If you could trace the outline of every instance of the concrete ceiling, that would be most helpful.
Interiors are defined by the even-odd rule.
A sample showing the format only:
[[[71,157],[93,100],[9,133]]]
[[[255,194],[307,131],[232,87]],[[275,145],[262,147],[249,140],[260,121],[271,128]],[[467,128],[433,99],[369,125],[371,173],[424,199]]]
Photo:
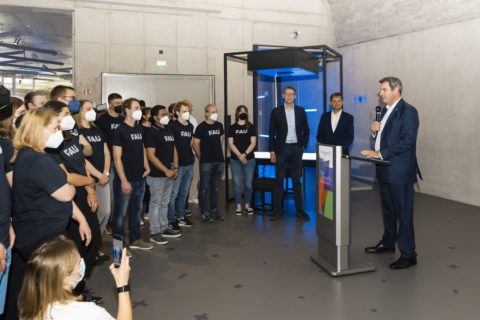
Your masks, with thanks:
[[[18,7],[0,6],[0,75],[9,75],[15,74],[19,76],[30,77],[36,74],[44,76],[61,76],[65,78],[71,78],[71,71],[73,62],[72,57],[73,48],[72,43],[72,12]]]
[[[368,41],[427,29],[480,17],[480,1],[476,0],[391,0],[387,1],[381,0],[328,0],[331,8],[337,46],[340,47]]]

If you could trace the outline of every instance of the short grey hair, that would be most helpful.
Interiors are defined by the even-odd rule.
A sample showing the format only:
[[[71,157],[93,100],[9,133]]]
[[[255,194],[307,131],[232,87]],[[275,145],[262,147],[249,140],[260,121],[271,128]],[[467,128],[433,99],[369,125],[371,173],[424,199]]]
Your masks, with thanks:
[[[401,80],[398,78],[391,76],[387,77],[385,77],[378,81],[381,84],[385,82],[388,82],[389,85],[392,90],[393,90],[397,87],[401,95],[403,87]]]

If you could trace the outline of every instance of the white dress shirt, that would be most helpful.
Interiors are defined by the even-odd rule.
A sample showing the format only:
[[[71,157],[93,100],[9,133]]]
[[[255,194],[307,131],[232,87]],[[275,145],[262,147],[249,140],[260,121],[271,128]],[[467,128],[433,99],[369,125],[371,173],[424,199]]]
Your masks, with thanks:
[[[332,132],[335,132],[337,126],[341,116],[342,112],[342,110],[340,110],[336,115],[334,111],[331,112],[331,122]]]
[[[387,110],[380,123],[380,129],[376,135],[375,146],[375,151],[380,151],[381,139],[382,133],[386,123],[390,115],[393,111],[396,105],[397,105],[401,98],[400,98],[391,106],[386,105]]]

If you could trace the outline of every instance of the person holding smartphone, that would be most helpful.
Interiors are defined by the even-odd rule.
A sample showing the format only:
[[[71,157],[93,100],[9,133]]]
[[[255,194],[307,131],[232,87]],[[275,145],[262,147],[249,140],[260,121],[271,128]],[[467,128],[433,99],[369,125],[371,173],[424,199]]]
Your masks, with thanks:
[[[84,278],[85,264],[78,252],[74,243],[62,236],[55,239],[47,242],[40,246],[33,254],[27,265],[26,273],[19,299],[20,314],[21,320],[55,319],[84,320],[82,319],[110,320],[114,319],[105,309],[90,302],[79,302],[73,293],[72,288]],[[112,263],[110,270],[114,278],[118,294],[118,307],[116,320],[131,320],[133,316],[130,294],[130,288],[128,284],[130,272],[129,258],[126,254],[126,249],[123,249],[121,263],[117,269]]]

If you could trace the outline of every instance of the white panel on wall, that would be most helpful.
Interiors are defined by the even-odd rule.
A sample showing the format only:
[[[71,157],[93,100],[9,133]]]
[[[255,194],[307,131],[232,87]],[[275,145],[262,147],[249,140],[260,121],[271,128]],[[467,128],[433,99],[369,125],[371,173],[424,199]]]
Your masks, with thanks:
[[[144,50],[145,60],[145,73],[177,73],[177,47],[155,46],[146,46]],[[157,63],[158,60],[166,62],[166,66],[158,66]],[[160,54],[160,50],[164,53]]]
[[[112,11],[110,14],[110,39],[111,43],[116,44],[135,44],[139,45],[144,43],[144,21],[143,14],[130,12],[124,12]]]
[[[145,24],[145,43],[149,45],[158,45],[175,46],[177,41],[177,27],[176,16],[172,16],[166,15],[159,16],[158,14],[144,14]]]
[[[181,16],[177,18],[177,45],[181,47],[207,47],[207,19],[202,17],[186,16]]]
[[[75,25],[75,40],[81,42],[88,42],[105,43],[107,39],[108,18],[109,16],[107,11],[102,10],[84,9],[82,8],[75,10],[74,16],[75,15],[74,21]]]
[[[208,22],[208,48],[223,48],[231,50],[240,50],[243,46],[243,25],[242,21],[238,20],[216,19],[210,19]]]
[[[178,73],[183,74],[203,74],[208,73],[207,60],[207,49],[195,48],[177,48],[177,57]]]
[[[110,45],[110,71],[117,72],[144,72],[144,54],[143,47],[136,45]]]

